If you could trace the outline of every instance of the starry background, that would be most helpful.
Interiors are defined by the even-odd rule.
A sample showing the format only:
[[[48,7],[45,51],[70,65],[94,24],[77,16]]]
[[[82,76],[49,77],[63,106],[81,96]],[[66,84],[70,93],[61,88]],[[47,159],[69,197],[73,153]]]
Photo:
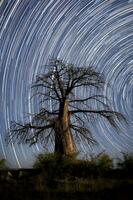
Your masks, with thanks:
[[[31,99],[31,92],[30,85],[35,79],[36,75],[42,71],[49,58],[59,58],[79,66],[87,65],[88,66],[94,66],[95,69],[104,74],[107,83],[111,84],[110,88],[105,85],[103,93],[108,96],[113,109],[124,114],[128,121],[128,125],[124,124],[119,124],[122,133],[118,134],[108,124],[101,120],[97,120],[92,128],[93,135],[98,142],[93,148],[82,145],[80,145],[81,154],[97,153],[104,150],[115,158],[121,155],[121,152],[133,152],[133,70],[133,0],[1,0],[0,3],[0,158],[5,158],[12,167],[31,167],[36,155],[44,150],[43,146],[39,144],[31,147],[24,145],[11,144],[7,146],[5,142],[5,132],[10,126],[10,120],[25,122],[25,114],[34,112],[34,103]]]

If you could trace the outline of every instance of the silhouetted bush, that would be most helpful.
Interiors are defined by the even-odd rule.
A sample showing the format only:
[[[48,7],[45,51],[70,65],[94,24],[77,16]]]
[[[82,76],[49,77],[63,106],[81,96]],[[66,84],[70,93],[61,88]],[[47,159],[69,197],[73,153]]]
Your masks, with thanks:
[[[6,160],[5,159],[1,159],[0,162],[0,181],[1,181],[5,180],[7,175],[7,171],[6,171],[8,168],[6,162]]]
[[[123,154],[123,158],[118,160],[120,161],[117,163],[117,167],[121,172],[122,176],[121,174],[121,177],[126,178],[133,178],[133,155],[128,153],[121,153]]]
[[[112,159],[106,154],[104,153],[102,153],[96,156],[90,156],[92,157],[88,160],[79,160],[74,158],[76,157],[62,156],[58,154],[51,153],[51,154],[39,154],[34,165],[34,168],[43,168],[45,173],[45,177],[49,179],[62,179],[67,178],[69,179],[78,177],[79,178],[86,178],[91,176],[95,178],[96,178],[99,176],[104,175],[105,172],[111,169],[112,169],[113,165]]]
[[[129,170],[132,171],[133,169],[133,155],[128,153],[123,153],[123,157],[118,163],[118,167],[124,170],[129,171]]]
[[[6,162],[6,160],[5,159],[1,159],[0,162],[0,170],[3,169],[7,169],[8,168]]]
[[[41,168],[45,169],[43,170],[47,179],[52,179],[69,177],[72,173],[72,169],[73,163],[75,159],[72,157],[67,156],[63,156],[59,154],[52,153],[50,154],[39,154],[35,163],[33,167],[36,168]]]

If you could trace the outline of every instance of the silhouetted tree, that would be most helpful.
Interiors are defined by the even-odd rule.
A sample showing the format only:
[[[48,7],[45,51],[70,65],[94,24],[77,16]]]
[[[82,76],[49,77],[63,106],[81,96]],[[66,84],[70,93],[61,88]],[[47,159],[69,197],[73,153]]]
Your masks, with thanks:
[[[103,76],[90,67],[77,67],[72,64],[67,64],[60,60],[53,60],[49,65],[45,66],[45,70],[44,74],[38,75],[35,82],[32,86],[34,93],[33,97],[37,95],[41,99],[40,110],[37,114],[31,115],[32,119],[29,123],[24,124],[15,122],[11,122],[10,133],[10,137],[12,141],[17,139],[22,142],[33,144],[39,141],[43,141],[51,138],[55,145],[55,152],[62,154],[68,155],[72,155],[76,153],[76,146],[74,138],[79,138],[79,141],[83,139],[90,143],[94,142],[91,132],[89,128],[88,124],[93,117],[99,116],[106,119],[113,127],[117,128],[117,120],[124,120],[123,115],[109,108],[108,102],[106,97],[99,93],[103,87],[105,83]],[[94,89],[95,93],[93,94]]]

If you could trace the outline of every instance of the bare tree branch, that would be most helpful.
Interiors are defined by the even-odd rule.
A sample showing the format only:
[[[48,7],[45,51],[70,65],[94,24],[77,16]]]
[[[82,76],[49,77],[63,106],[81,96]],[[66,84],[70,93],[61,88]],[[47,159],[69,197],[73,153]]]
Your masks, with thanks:
[[[55,151],[57,150],[64,154],[73,154],[75,151],[75,145],[73,137],[73,133],[80,137],[82,141],[87,140],[89,144],[94,142],[88,123],[90,123],[90,119],[92,119],[98,116],[103,118],[107,120],[110,124],[112,126],[117,129],[118,127],[118,121],[126,122],[126,119],[122,114],[111,109],[107,97],[102,94],[101,91],[105,83],[103,75],[96,71],[91,67],[77,67],[72,64],[65,63],[61,60],[51,60],[50,64],[45,66],[45,72],[37,76],[35,81],[31,87],[33,94],[31,98],[35,98],[40,100],[37,108],[37,114],[30,114],[30,122],[21,123],[13,122],[10,123],[10,130],[8,131],[10,140],[16,140],[20,142],[30,143],[32,145],[39,141],[44,142],[49,141],[53,139],[55,143]]]

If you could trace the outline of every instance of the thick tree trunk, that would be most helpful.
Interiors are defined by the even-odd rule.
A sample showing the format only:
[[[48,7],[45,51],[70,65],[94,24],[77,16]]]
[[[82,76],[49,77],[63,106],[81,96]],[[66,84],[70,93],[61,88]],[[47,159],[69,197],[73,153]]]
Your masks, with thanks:
[[[70,155],[71,156],[75,154],[76,152],[76,148],[71,131],[70,126],[70,118],[68,110],[68,102],[66,99],[65,102],[60,105],[60,113],[57,121],[56,121],[55,138],[55,152],[58,153],[66,155]]]

